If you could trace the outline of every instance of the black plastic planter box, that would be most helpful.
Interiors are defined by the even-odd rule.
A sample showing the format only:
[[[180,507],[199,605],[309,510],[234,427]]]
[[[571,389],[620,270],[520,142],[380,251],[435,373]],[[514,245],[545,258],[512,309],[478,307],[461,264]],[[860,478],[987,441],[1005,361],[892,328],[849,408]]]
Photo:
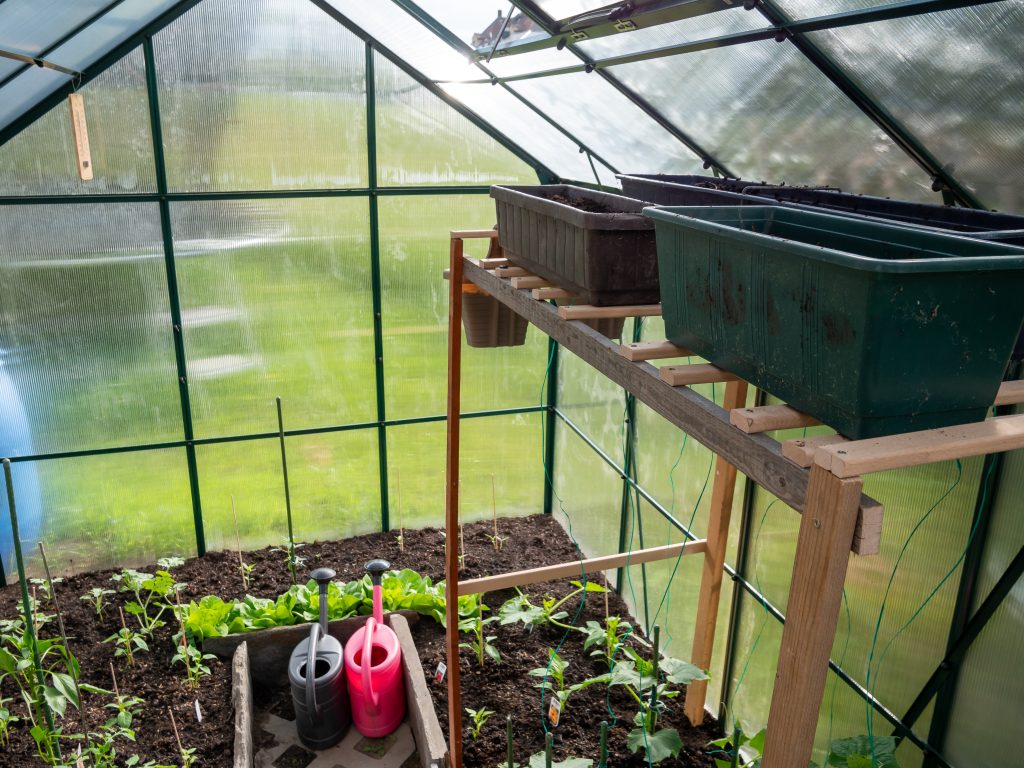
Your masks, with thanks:
[[[664,322],[669,339],[762,388],[854,439],[983,420],[991,407],[1024,319],[1024,248],[846,216],[779,206],[647,208],[645,214],[656,220]]]
[[[831,187],[788,187],[784,185],[772,185],[765,182],[694,175],[642,174],[618,174],[618,178],[622,184],[624,194],[659,205],[719,205],[764,204],[764,197],[753,196],[747,190],[752,189],[771,190],[776,189],[813,191],[835,189]]]
[[[657,263],[653,222],[641,215],[645,203],[630,198],[566,185],[491,187],[491,195],[496,201],[499,241],[509,261],[572,293],[580,302],[597,305],[651,304],[659,300]],[[560,200],[583,200],[610,212],[588,212]]]

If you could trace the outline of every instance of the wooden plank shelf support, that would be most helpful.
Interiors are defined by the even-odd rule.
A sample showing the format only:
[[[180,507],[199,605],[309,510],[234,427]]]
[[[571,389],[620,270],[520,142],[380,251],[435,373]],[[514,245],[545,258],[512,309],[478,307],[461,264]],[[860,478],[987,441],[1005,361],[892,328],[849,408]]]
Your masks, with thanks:
[[[1015,405],[1024,403],[1024,380],[1005,382],[1001,385],[994,403],[995,406],[1000,406]]]
[[[622,553],[574,561],[463,581],[460,585],[460,594],[474,594],[502,590],[551,580],[578,577],[582,571],[589,574],[613,569],[688,555],[701,554],[706,552],[706,540],[697,540],[683,544],[679,543]]]
[[[482,268],[490,270],[508,266],[508,259],[503,257],[492,257],[488,258],[480,259],[478,263]]]
[[[800,467],[809,468],[814,464],[814,457],[818,448],[830,445],[847,442],[847,438],[837,434],[823,435],[787,440],[782,443],[782,452],[785,457]]]
[[[482,229],[478,230],[454,230],[450,231],[450,240],[456,240],[472,239],[495,238],[499,237],[496,229]]]
[[[541,287],[532,289],[532,295],[534,299],[539,300],[564,299],[570,299],[575,296],[564,289],[557,287]]]
[[[532,276],[532,274],[522,267],[512,266],[496,267],[493,272],[497,277],[504,278],[508,278],[528,276]]]
[[[528,274],[521,276],[512,276],[510,282],[513,288],[517,289],[536,289],[546,287],[550,285],[549,281],[541,277]]]
[[[787,405],[770,405],[747,408],[738,408],[730,411],[730,422],[747,434],[754,434],[777,430],[821,425],[818,420]]]
[[[661,316],[661,304],[652,305],[599,306],[587,305],[570,305],[558,307],[558,316],[564,320],[581,320],[615,318],[625,318]]]
[[[688,350],[677,346],[668,340],[654,342],[639,342],[622,344],[619,349],[620,354],[631,362],[684,357],[689,357],[693,354]]]
[[[877,438],[852,441],[818,448],[815,454],[815,464],[840,478],[849,478],[869,473],[1024,448],[1024,413],[992,418],[982,422]]]
[[[663,366],[659,372],[660,378],[669,385],[674,387],[690,385],[738,381],[738,377],[711,364],[695,364],[687,365]]]

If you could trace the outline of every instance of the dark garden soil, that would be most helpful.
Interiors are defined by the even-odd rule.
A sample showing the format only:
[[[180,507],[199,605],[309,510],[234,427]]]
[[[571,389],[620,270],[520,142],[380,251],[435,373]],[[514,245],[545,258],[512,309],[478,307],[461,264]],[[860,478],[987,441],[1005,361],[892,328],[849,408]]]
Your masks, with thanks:
[[[170,667],[176,625],[158,628],[149,653],[137,653],[134,668],[113,655],[113,645],[101,642],[121,627],[116,608],[126,602],[123,594],[110,595],[102,621],[80,597],[94,587],[115,588],[109,570],[73,576],[55,586],[72,649],[81,664],[81,680],[110,690],[112,662],[121,693],[143,697],[145,704],[133,723],[137,743],[117,742],[121,760],[134,754],[169,766],[181,763],[167,708],[173,711],[184,747],[196,749],[197,766],[229,766],[233,732],[229,663],[210,661],[211,675],[202,679],[198,691],[190,689],[180,666]],[[468,735],[469,718],[464,715],[465,764],[471,768],[497,766],[505,757],[505,717],[513,718],[517,759],[521,762],[544,746],[540,692],[528,670],[547,665],[549,649],[558,646],[565,632],[549,625],[528,632],[520,625],[502,627],[495,623],[488,626],[502,659],[478,668],[475,656],[464,648],[460,661],[464,707],[495,711],[475,741]],[[498,520],[500,533],[507,539],[500,554],[486,537],[493,532],[490,523],[474,523],[465,527],[465,579],[575,559],[578,553],[560,525],[548,516]],[[630,754],[625,743],[637,707],[624,689],[596,685],[573,695],[554,734],[556,761],[571,756],[597,758],[600,720],[614,722],[609,740],[611,766],[633,768],[647,765],[642,756]],[[364,561],[383,556],[396,568],[411,568],[438,581],[443,578],[444,532],[430,528],[405,533],[405,553],[401,553],[394,534],[372,534],[342,541],[307,544],[299,550],[306,573],[324,564],[336,570],[340,581],[360,577]],[[214,593],[224,599],[243,597],[236,552],[221,552],[190,560],[172,571],[179,582],[186,582],[182,601]],[[663,761],[663,766],[714,766],[703,747],[720,733],[713,719],[697,730],[685,723],[681,697],[672,701],[659,726],[677,728],[685,744],[677,760]],[[411,628],[442,727],[447,732],[447,686],[434,684],[432,674],[445,655],[444,629],[427,618]],[[23,705],[11,681],[0,686],[0,695],[13,700],[7,705],[22,721],[11,725],[10,744],[0,750],[0,768],[39,765]],[[292,586],[282,554],[268,548],[243,554],[255,566],[248,594],[273,598]],[[61,724],[65,733],[93,732],[111,716],[107,697],[85,693],[82,712],[70,709]],[[558,652],[567,661],[566,684],[606,672],[603,661],[583,653],[581,634],[573,632]],[[575,624],[582,625],[588,620],[602,621],[605,615],[604,594],[590,594]],[[0,619],[18,615],[21,597],[16,584],[0,591]],[[544,595],[563,596],[573,589],[567,582],[548,582],[527,588],[537,605]],[[489,593],[484,600],[493,613],[514,591]],[[614,592],[608,596],[610,613],[626,617],[626,606]],[[284,692],[266,705],[287,715],[288,697]],[[564,604],[572,620],[580,604],[576,598]],[[43,635],[58,633],[56,620],[45,625]],[[201,722],[196,718],[195,701],[203,714]],[[152,573],[155,565],[138,569]]]
[[[598,202],[590,199],[578,197],[558,195],[557,194],[550,197],[552,201],[567,205],[589,213],[621,213]]]

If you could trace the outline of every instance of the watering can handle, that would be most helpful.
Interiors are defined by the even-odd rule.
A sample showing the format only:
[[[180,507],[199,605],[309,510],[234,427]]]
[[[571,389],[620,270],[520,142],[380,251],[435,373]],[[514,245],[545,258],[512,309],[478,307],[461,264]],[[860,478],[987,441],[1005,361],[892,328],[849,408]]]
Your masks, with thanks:
[[[368,618],[365,626],[363,650],[361,659],[362,675],[362,685],[368,701],[374,709],[378,706],[379,694],[373,690],[372,685],[371,671],[372,661],[372,645],[373,635],[376,628],[376,622],[374,617]]]
[[[316,721],[320,720],[320,708],[316,700],[315,688],[316,666],[320,628],[320,624],[314,623],[311,626],[306,664],[305,687],[306,708],[313,716]]]

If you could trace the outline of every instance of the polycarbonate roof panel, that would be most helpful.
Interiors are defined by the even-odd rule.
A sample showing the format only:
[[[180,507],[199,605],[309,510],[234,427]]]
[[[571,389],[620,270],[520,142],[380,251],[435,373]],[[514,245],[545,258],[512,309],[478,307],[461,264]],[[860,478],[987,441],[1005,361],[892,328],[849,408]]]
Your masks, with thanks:
[[[1024,4],[1016,0],[817,33],[808,36],[858,81],[862,88],[914,134],[948,168],[954,177],[970,189],[989,207],[1024,213],[1024,78],[1020,77],[1024,23]]]
[[[775,5],[793,20],[809,18],[890,5],[894,4],[903,0],[775,0]]]
[[[586,12],[614,4],[613,0],[538,0],[537,5],[549,16],[555,20],[562,20]]]
[[[609,70],[650,102],[705,149],[715,154],[734,172],[746,178],[799,184],[830,183],[848,191],[938,201],[925,174],[876,126],[793,46],[770,41],[704,51],[614,67]]]
[[[114,6],[112,0],[84,0],[73,2],[65,0],[7,0],[0,5],[0,48],[24,49],[27,44],[33,46],[35,55],[67,35],[100,10]],[[69,69],[83,71],[112,49],[155,19],[181,0],[124,0],[87,26],[65,43],[44,55],[47,60]],[[0,88],[0,128],[4,127],[71,79],[52,70],[31,67],[22,71]],[[22,65],[13,68],[4,63],[5,69],[0,69],[0,79],[18,71]]]
[[[501,87],[482,84],[445,84],[443,89],[463,103],[540,161],[564,178],[587,181],[596,181],[585,153],[581,153],[578,146],[510,93]],[[614,172],[599,162],[595,161],[601,183],[608,184],[614,183]]]
[[[643,29],[580,42],[579,48],[595,59],[600,59],[640,52],[768,27],[766,19],[758,13],[745,11],[739,8],[694,17]]]
[[[575,73],[511,83],[511,87],[541,109],[556,122],[569,128],[575,136],[623,172],[646,173],[700,173],[701,162],[687,147],[645,114],[632,102],[596,73]]]

